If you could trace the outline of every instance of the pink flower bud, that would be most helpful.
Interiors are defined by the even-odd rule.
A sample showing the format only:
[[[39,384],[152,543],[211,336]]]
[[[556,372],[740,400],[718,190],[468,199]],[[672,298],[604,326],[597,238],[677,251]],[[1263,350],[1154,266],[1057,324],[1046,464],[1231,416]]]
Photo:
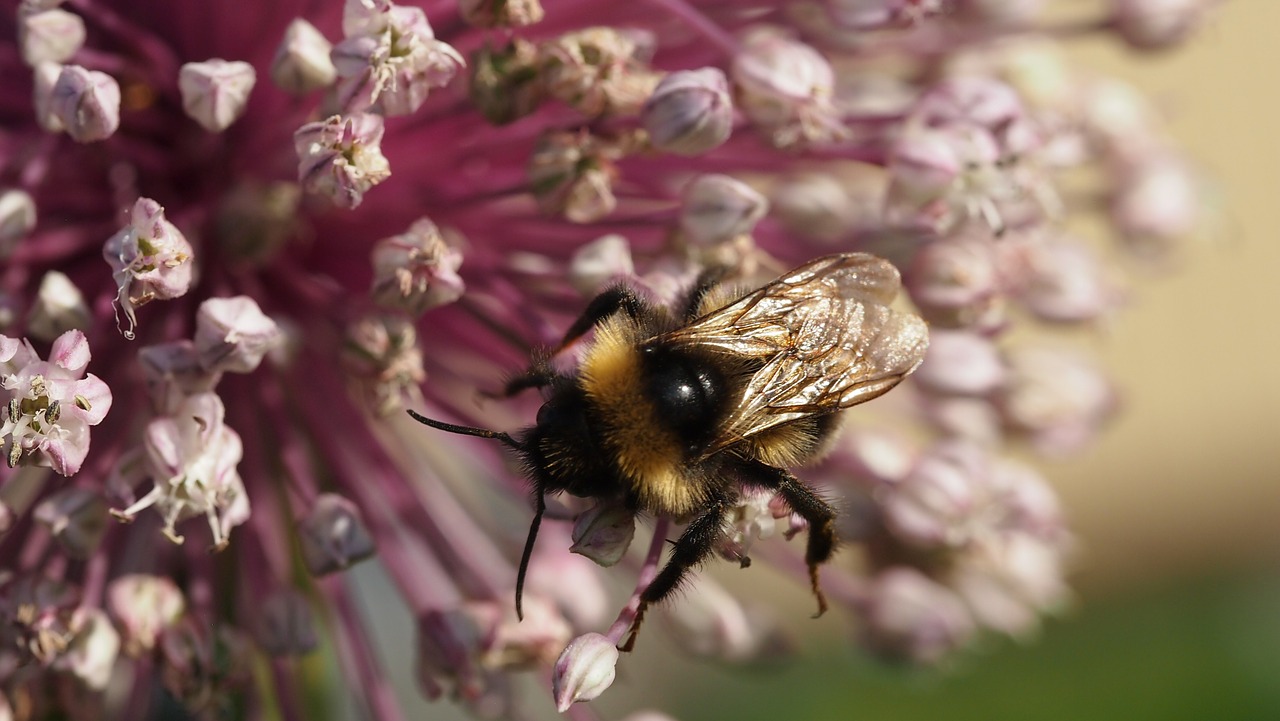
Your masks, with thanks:
[[[616,281],[634,276],[635,270],[628,241],[625,237],[617,234],[608,234],[578,248],[570,261],[569,276],[570,281],[577,290],[587,296],[593,296],[607,285]]]
[[[860,221],[877,216],[883,203],[884,184],[878,182],[873,189],[870,183],[853,184],[825,172],[806,172],[785,178],[771,189],[769,198],[772,212],[789,231],[828,245],[837,244],[855,231]]]
[[[176,585],[167,577],[144,574],[131,574],[117,577],[107,586],[107,606],[123,630],[127,653],[135,657],[150,652],[154,647],[161,632],[176,622],[185,612],[185,599]]]
[[[961,600],[950,590],[911,568],[896,567],[881,573],[874,579],[861,610],[863,639],[872,650],[890,659],[903,660],[922,665],[932,665],[941,662],[951,653],[967,644],[975,633],[975,624]]]
[[[1128,247],[1141,254],[1158,256],[1164,253],[1179,240],[1193,234],[1201,220],[1203,187],[1193,170],[1184,159],[1160,153],[1154,157],[1143,158],[1119,168],[1115,179],[1108,214]]]
[[[976,553],[967,555],[949,574],[949,583],[964,600],[976,621],[984,627],[1016,637],[1027,637],[1039,629],[1039,614],[1061,610],[1070,594],[1065,584],[1061,553],[1056,547],[1023,534],[1011,534],[997,542],[983,545]]]
[[[1007,357],[1009,372],[1006,383],[1000,392],[997,404],[1006,428],[1027,437],[1040,451],[1054,455],[1064,455],[1088,445],[1115,411],[1117,402],[1115,389],[1093,360],[1069,349],[1022,345],[1009,350]]]
[[[212,298],[202,302],[197,311],[194,341],[201,365],[210,372],[249,373],[258,367],[263,357],[279,340],[280,331],[276,323],[262,312],[255,301],[246,295],[229,298]]]
[[[710,67],[697,70],[679,71],[669,74],[659,83],[641,111],[641,118],[653,145],[659,149],[681,155],[699,155],[720,146],[729,138],[733,127],[733,108],[727,81],[722,71]]]
[[[950,128],[957,126],[975,126],[991,133],[1024,117],[1022,102],[1014,89],[1005,83],[987,77],[977,76],[962,76],[946,80],[930,88],[920,99],[912,112],[912,120],[927,127]]]
[[[795,40],[776,30],[766,28],[752,31],[744,38],[741,51],[735,55],[730,74],[737,89],[740,106],[745,115],[767,135],[774,145],[782,147],[811,142],[828,142],[847,137],[847,132],[832,101],[835,87],[835,74],[825,57],[813,47]]]
[[[571,551],[588,558],[604,568],[616,564],[625,554],[633,538],[635,530],[635,514],[620,503],[610,503],[601,501],[577,517],[574,524]]]
[[[23,190],[15,189],[0,190],[0,259],[7,258],[17,246],[36,226],[36,208],[33,198]]]
[[[212,391],[221,377],[221,371],[208,371],[200,364],[200,355],[192,341],[182,340],[141,348],[138,353],[148,391],[154,408],[159,414],[169,415],[185,397],[200,393]]]
[[[501,28],[522,27],[537,23],[543,19],[545,12],[539,0],[459,0],[459,12],[465,21],[474,26],[488,28]]]
[[[749,235],[768,211],[768,202],[764,196],[746,184],[725,175],[709,174],[696,177],[685,189],[679,219],[679,226],[687,241],[694,245],[704,246],[718,243],[743,235]]]
[[[838,451],[842,469],[847,468],[860,483],[869,487],[900,482],[917,463],[918,449],[899,433],[882,427],[870,426],[850,428],[843,434],[841,447]]]
[[[282,589],[270,595],[258,611],[260,619],[256,635],[263,649],[272,656],[303,656],[318,648],[318,640],[309,603],[304,595],[291,589]]]
[[[320,576],[344,569],[375,554],[376,547],[357,506],[349,500],[336,494],[321,494],[315,500],[307,515],[298,522],[297,527],[300,548],[305,565],[313,575]]]
[[[917,548],[939,550],[963,548],[988,530],[990,524],[996,521],[989,512],[991,501],[987,481],[991,472],[989,455],[974,444],[945,441],[937,444],[923,455],[909,474],[885,493],[882,499],[886,524],[896,537]]]
[[[1000,249],[1005,280],[1015,297],[1038,319],[1049,322],[1072,323],[1099,319],[1118,306],[1121,294],[1111,281],[1106,268],[1089,246],[1082,242],[1063,237],[1052,237],[1002,243]]]
[[[924,318],[931,323],[943,327],[990,327],[998,324],[1004,308],[995,250],[989,239],[963,235],[927,243],[915,255],[904,273],[904,286]]]
[[[671,636],[681,650],[695,657],[739,663],[762,659],[780,660],[787,655],[791,644],[773,618],[762,611],[748,608],[719,584],[703,575],[682,586],[681,602],[661,607],[661,618],[672,631]]]
[[[65,63],[83,46],[86,35],[85,25],[80,16],[58,9],[31,12],[20,9],[18,15],[18,33],[23,61],[33,67],[42,62]]]
[[[572,640],[557,660],[553,669],[553,699],[558,711],[564,713],[572,703],[594,700],[611,685],[615,677],[615,668],[620,655],[613,641],[598,633],[587,633]]]
[[[326,120],[305,124],[294,133],[294,142],[299,161],[298,179],[308,192],[327,198],[341,208],[352,209],[358,206],[368,190],[390,177],[389,164],[379,148],[384,130],[382,116],[368,114],[359,114],[347,117],[335,115]]]
[[[82,607],[73,612],[70,622],[70,629],[73,635],[66,649],[52,666],[57,669],[66,671],[78,678],[92,691],[102,691],[108,686],[121,646],[121,638],[105,612],[98,608]]]
[[[78,65],[68,65],[63,67],[50,93],[49,110],[61,123],[66,131],[76,142],[85,143],[102,140],[112,136],[118,127],[121,96],[119,86],[114,78],[102,72],[90,71]]]
[[[1112,0],[1112,27],[1130,46],[1142,50],[1161,50],[1170,48],[1185,40],[1200,27],[1214,3],[1210,0]]]
[[[37,64],[33,70],[33,102],[36,119],[41,128],[50,133],[56,133],[64,130],[64,126],[61,120],[54,111],[54,98],[53,91],[62,72],[63,66],[57,63],[45,61]]]
[[[291,21],[273,59],[270,70],[270,77],[277,87],[294,94],[303,94],[331,85],[336,78],[336,69],[330,57],[331,43],[308,21],[299,17]]]
[[[416,317],[430,309],[455,302],[466,289],[457,271],[462,262],[462,252],[448,243],[435,224],[426,218],[421,218],[412,225],[407,232],[381,240],[373,247],[372,260],[374,275],[371,293],[375,301],[383,307],[403,310]]]
[[[999,388],[1004,379],[1004,363],[997,349],[990,339],[974,333],[934,329],[931,333],[930,344],[924,361],[914,374],[913,380],[928,392],[945,395],[960,395],[979,396],[987,394]]]
[[[86,559],[96,550],[106,531],[109,518],[106,502],[100,494],[85,488],[71,487],[58,492],[41,502],[34,510],[34,519],[46,526],[69,556],[79,559]]]
[[[116,302],[129,323],[125,336],[132,339],[132,330],[136,323],[135,309],[154,300],[165,300],[183,296],[193,283],[193,249],[183,234],[165,218],[163,208],[153,199],[139,197],[132,208],[129,225],[107,240],[103,248],[103,256],[112,269],[117,288]]]
[[[216,133],[223,131],[242,115],[246,107],[249,95],[256,82],[256,73],[250,64],[239,61],[228,61],[218,58],[205,61],[185,63],[180,69],[178,82],[185,113],[207,130]]]
[[[79,290],[66,275],[57,271],[49,271],[44,276],[37,291],[36,299],[28,315],[28,328],[31,335],[41,340],[50,341],[69,330],[81,330],[88,329],[92,320],[88,306]]]

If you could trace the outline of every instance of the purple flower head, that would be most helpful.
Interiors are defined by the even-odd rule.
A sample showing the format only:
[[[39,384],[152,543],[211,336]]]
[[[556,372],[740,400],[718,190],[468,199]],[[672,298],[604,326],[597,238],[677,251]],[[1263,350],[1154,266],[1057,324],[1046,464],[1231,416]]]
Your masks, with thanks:
[[[784,657],[790,644],[776,611],[717,585],[695,569],[730,561],[754,584],[766,565],[862,624],[856,643],[896,660],[941,665],[986,633],[1026,636],[1066,602],[1071,533],[1051,485],[1017,455],[1071,453],[1099,434],[1118,394],[1092,359],[1026,338],[1098,321],[1122,310],[1117,254],[1169,252],[1198,224],[1199,179],[1133,88],[1080,71],[1052,52],[1054,36],[1037,0],[827,0],[796,8],[691,0],[553,3],[524,0],[214,4],[183,0],[23,0],[0,44],[0,360],[0,559],[0,641],[21,644],[26,685],[46,716],[147,718],[160,686],[193,717],[221,708],[270,708],[300,719],[301,654],[329,656],[363,715],[392,721],[407,716],[388,686],[378,636],[414,654],[420,690],[489,717],[568,708],[635,679],[629,647],[666,628],[686,653],[735,662]],[[722,468],[721,490],[673,516],[639,513],[628,497],[654,473],[682,488],[683,461],[653,450],[654,466],[624,462],[569,485],[587,496],[547,492],[537,475],[566,460],[529,439],[548,396],[585,389],[586,375],[637,375],[589,362],[645,318],[670,331],[767,284],[764,324],[735,326],[723,372],[753,393],[807,389],[785,422],[725,440],[717,458],[753,457],[776,475]],[[1170,47],[1202,22],[1204,0],[1115,0],[1087,28],[1143,48]],[[417,635],[371,633],[356,565],[374,557],[414,621]],[[825,255],[880,255],[877,278],[821,288],[786,273]],[[850,328],[849,375],[812,358],[773,379],[767,373],[830,339],[831,317]],[[883,392],[838,434],[822,400]],[[650,604],[675,556],[689,561],[681,594]],[[1063,222],[1091,217],[1120,242],[1070,235]],[[831,389],[869,368],[885,368],[893,380]],[[623,309],[594,324],[574,319],[621,296]],[[744,391],[734,413],[772,407]],[[739,357],[742,345],[770,348],[769,361]],[[864,564],[820,563],[836,547]],[[618,439],[604,436],[593,453],[611,459]],[[519,447],[527,474],[494,439]],[[407,408],[439,424],[428,429],[404,417]],[[630,405],[648,404],[653,389],[641,384]],[[792,316],[816,321],[790,337]]]

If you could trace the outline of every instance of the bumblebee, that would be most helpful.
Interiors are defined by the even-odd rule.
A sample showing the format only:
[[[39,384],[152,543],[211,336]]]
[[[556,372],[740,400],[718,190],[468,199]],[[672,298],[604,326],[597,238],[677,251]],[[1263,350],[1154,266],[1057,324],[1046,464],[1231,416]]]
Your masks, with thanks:
[[[687,523],[662,569],[644,591],[626,648],[632,643],[646,608],[672,594],[688,571],[705,561],[723,536],[726,523],[743,487],[771,489],[809,523],[805,559],[820,616],[828,607],[819,585],[819,567],[829,560],[837,544],[834,508],[787,469],[818,457],[839,420],[838,411],[885,394],[918,366],[928,345],[927,327],[919,317],[889,308],[900,288],[900,275],[890,263],[863,253],[822,256],[734,300],[712,276],[700,279],[681,308],[673,310],[647,302],[625,284],[612,287],[593,299],[548,358],[595,330],[575,373],[557,373],[547,360],[539,360],[505,386],[508,397],[528,388],[541,388],[545,398],[534,425],[513,437],[506,433],[449,424],[409,412],[418,421],[441,430],[498,439],[517,451],[534,488],[535,511],[517,575],[516,606],[520,614],[523,583],[549,493],[565,492],[583,498],[618,499],[634,511]]]

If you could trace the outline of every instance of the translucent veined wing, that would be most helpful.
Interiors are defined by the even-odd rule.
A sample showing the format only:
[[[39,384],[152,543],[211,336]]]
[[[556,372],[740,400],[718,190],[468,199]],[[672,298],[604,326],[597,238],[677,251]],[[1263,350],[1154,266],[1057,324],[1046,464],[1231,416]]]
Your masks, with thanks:
[[[920,364],[928,343],[927,327],[918,316],[889,309],[900,288],[900,275],[890,263],[874,256],[856,253],[822,257],[797,268],[765,286],[680,328],[646,341],[645,345],[691,346],[760,360],[764,365],[748,380],[743,396],[722,427],[716,443],[706,450],[708,455],[755,434],[804,417],[828,413],[875,398],[890,389]]]

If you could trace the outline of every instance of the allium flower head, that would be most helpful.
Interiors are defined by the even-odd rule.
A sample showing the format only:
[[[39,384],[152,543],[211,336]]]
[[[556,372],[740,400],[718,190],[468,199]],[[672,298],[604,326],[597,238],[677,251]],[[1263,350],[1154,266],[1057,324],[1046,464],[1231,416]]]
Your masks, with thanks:
[[[684,652],[731,663],[783,657],[792,644],[768,606],[746,601],[700,574],[699,563],[778,570],[857,623],[859,646],[893,660],[942,665],[987,633],[1026,637],[1066,602],[1072,535],[1051,487],[1022,456],[1069,454],[1094,439],[1115,411],[1118,392],[1093,360],[1034,337],[1066,328],[1092,328],[1122,308],[1117,253],[1170,253],[1197,224],[1198,176],[1133,89],[1077,68],[1052,51],[1058,37],[1037,3],[833,0],[819,3],[525,1],[208,3],[201,0],[24,0],[0,27],[0,451],[0,647],[0,694],[0,717],[21,696],[35,718],[149,718],[178,703],[192,717],[253,708],[302,719],[313,665],[291,659],[319,652],[340,668],[346,697],[370,719],[403,719],[350,568],[378,564],[413,617],[417,637],[386,636],[413,654],[421,693],[487,717],[521,717],[553,708],[596,719],[590,700],[632,679],[628,649],[666,627]],[[881,255],[901,273],[875,261],[884,284],[833,293],[857,325],[874,303],[849,303],[844,294],[872,293],[901,319],[880,332],[912,342],[884,350],[868,332],[859,362],[908,374],[924,352],[927,320],[934,343],[918,372],[884,397],[849,411],[842,435],[808,408],[766,434],[800,450],[753,448],[773,480],[722,473],[712,514],[638,514],[630,477],[580,479],[584,495],[528,493],[549,461],[528,440],[540,414],[531,387],[573,393],[583,358],[646,307],[667,327],[768,283],[821,256],[852,253]],[[1211,2],[1114,0],[1090,26],[1141,49],[1166,48],[1187,37]],[[1063,231],[1063,222],[1095,212],[1120,240],[1113,247]],[[689,591],[644,604],[674,556]],[[818,389],[831,369],[808,362],[799,372]],[[620,306],[601,326],[576,317]],[[756,361],[736,359],[727,373],[747,375]],[[605,460],[615,451],[608,437],[591,450]],[[528,474],[501,453],[520,448]],[[779,352],[801,354],[821,332]]]

